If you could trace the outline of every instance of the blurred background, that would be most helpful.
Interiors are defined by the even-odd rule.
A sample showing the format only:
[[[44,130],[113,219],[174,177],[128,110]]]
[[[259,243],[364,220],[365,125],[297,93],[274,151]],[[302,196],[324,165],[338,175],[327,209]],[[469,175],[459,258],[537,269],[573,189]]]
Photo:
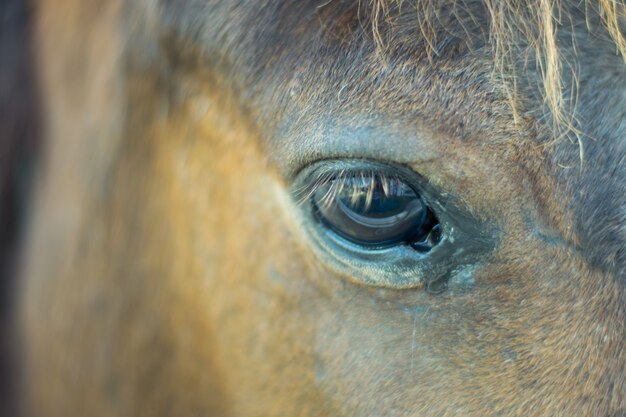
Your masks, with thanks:
[[[17,364],[19,360],[12,310],[15,298],[18,250],[24,231],[27,204],[33,171],[36,163],[39,146],[38,138],[40,117],[37,105],[37,83],[35,74],[37,66],[33,59],[34,51],[31,34],[33,10],[31,2],[24,0],[0,0],[0,417],[18,417],[17,402]]]

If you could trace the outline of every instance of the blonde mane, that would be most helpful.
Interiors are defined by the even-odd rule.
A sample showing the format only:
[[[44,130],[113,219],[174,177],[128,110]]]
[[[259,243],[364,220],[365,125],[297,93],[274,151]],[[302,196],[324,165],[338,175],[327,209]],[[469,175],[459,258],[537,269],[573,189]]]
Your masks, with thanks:
[[[442,11],[453,15],[460,24],[469,19],[485,20],[485,16],[473,16],[478,3],[482,13],[487,14],[486,31],[483,35],[494,56],[496,73],[509,81],[503,84],[509,97],[514,117],[519,118],[515,68],[514,62],[520,52],[519,45],[524,45],[523,53],[533,55],[541,77],[544,101],[552,116],[552,122],[557,139],[568,133],[574,133],[578,140],[583,133],[576,127],[575,114],[577,82],[575,72],[572,68],[573,87],[567,92],[564,84],[564,72],[569,64],[564,58],[558,35],[560,30],[568,30],[567,24],[573,25],[572,12],[584,14],[587,30],[593,32],[592,19],[600,19],[608,37],[615,43],[616,52],[626,61],[626,3],[622,0],[584,0],[577,2],[561,0],[482,0],[478,2],[469,0],[452,0],[445,2],[438,0],[368,0],[372,16],[371,22],[374,40],[382,51],[388,46],[382,28],[393,24],[392,10],[414,8],[419,32],[424,37],[430,57],[438,54],[436,37],[443,24],[440,17]],[[575,50],[575,45],[573,40],[569,46]],[[464,16],[455,15],[461,10]]]

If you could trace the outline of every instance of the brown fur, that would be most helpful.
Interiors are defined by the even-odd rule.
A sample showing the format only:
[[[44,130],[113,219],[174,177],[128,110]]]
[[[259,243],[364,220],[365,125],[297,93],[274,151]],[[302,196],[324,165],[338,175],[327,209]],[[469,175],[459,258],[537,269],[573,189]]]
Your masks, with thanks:
[[[626,414],[625,302],[626,220],[624,185],[626,67],[616,48],[624,52],[622,3],[603,1],[585,10],[572,2],[498,2],[494,1],[412,2],[246,2],[190,0],[143,2],[66,0],[63,4],[39,3],[37,29],[47,148],[25,251],[20,310],[26,360],[25,402],[29,415],[46,417],[111,416],[581,416],[620,417]],[[419,287],[400,290],[359,285],[359,264],[339,265],[315,251],[289,187],[298,171],[318,159],[369,158],[406,164],[461,208],[495,230],[495,246],[478,261],[458,266],[445,293],[433,296]],[[571,124],[564,140],[555,141],[554,121]],[[349,134],[365,127],[379,133],[356,140]],[[578,140],[586,145],[582,168]]]

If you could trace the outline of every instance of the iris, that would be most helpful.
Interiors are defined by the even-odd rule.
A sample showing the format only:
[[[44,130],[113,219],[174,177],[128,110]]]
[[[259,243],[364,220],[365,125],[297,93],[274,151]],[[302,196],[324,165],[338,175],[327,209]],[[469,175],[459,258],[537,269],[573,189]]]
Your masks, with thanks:
[[[356,172],[344,172],[319,184],[312,196],[312,203],[316,217],[324,226],[343,238],[353,243],[372,248],[383,248],[401,244],[410,244],[416,251],[427,252],[441,239],[440,227],[436,218],[418,192],[401,179],[387,176],[377,172]]]

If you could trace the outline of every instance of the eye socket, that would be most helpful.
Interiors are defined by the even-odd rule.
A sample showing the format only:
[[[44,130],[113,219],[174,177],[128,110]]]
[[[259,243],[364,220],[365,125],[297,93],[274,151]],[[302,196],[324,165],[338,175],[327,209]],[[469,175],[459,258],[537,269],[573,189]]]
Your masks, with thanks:
[[[498,231],[487,223],[476,218],[451,196],[406,165],[363,159],[324,159],[306,166],[295,175],[290,186],[290,194],[296,206],[286,205],[301,215],[292,223],[303,231],[303,242],[315,255],[315,259],[335,274],[357,284],[393,289],[425,288],[428,293],[438,293],[445,290],[449,278],[465,265],[472,265],[489,254],[495,245]]]
[[[375,171],[355,171],[343,171],[320,182],[316,185],[311,197],[314,212],[318,221],[336,234],[353,243],[370,248],[385,248],[406,243],[417,251],[422,253],[430,251],[441,239],[440,226],[438,220],[417,191],[400,178]]]

